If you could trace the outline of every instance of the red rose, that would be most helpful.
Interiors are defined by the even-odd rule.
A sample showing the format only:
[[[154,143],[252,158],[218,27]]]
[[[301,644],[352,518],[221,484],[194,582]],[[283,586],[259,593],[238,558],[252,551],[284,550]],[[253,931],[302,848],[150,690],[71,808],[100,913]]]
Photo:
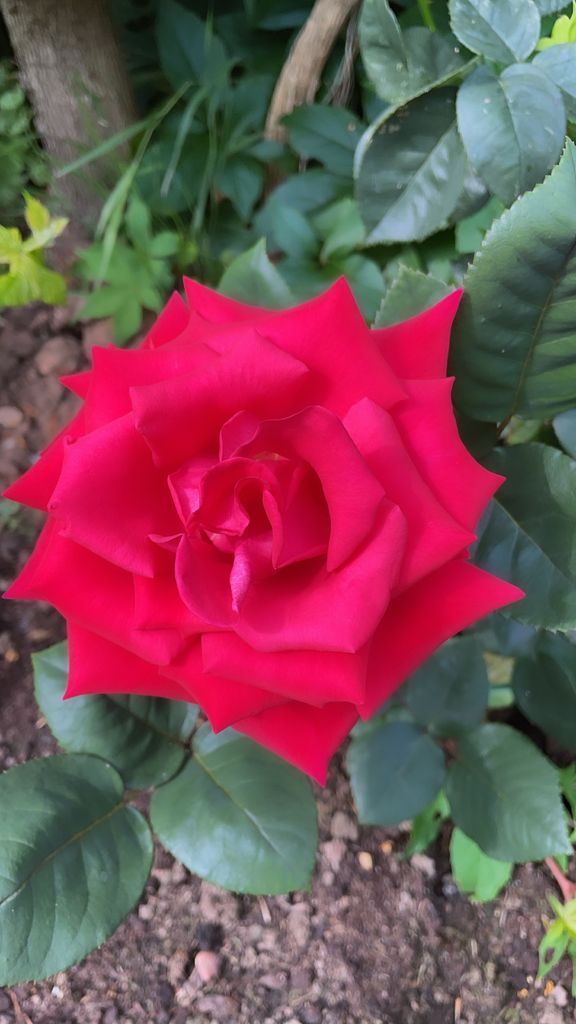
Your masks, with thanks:
[[[323,781],[328,759],[359,717],[369,717],[437,645],[490,611],[522,596],[520,591],[472,566],[466,557],[479,516],[502,479],[480,467],[460,442],[451,407],[451,381],[445,377],[449,332],[460,294],[455,292],[432,309],[398,326],[369,331],[344,280],[303,306],[279,313],[243,306],[187,280],[188,306],[175,295],[138,351],[95,348],[93,370],[66,380],[85,402],[76,418],[7,494],[11,499],[48,510],[48,520],[31,559],[9,592],[11,596],[52,602],[68,620],[71,663],[67,696],[99,692],[132,692],[199,702],[217,731],[231,725]]]

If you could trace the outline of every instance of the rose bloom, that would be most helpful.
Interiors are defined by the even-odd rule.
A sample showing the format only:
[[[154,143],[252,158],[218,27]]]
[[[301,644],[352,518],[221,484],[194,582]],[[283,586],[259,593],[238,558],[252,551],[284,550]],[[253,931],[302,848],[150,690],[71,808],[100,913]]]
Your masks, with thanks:
[[[460,441],[451,406],[451,380],[445,377],[450,328],[461,293],[455,292],[432,308],[400,325],[369,330],[344,279],[319,297],[288,311],[272,312],[239,304],[187,279],[187,304],[175,294],[138,350],[94,348],[92,370],[64,380],[84,401],[81,411],[25,475],[8,490],[7,497],[49,512],[39,543],[8,596],[51,602],[67,620],[71,658],[67,697],[97,693],[134,693],[198,702],[217,731],[232,726],[323,782],[328,760],[359,717],[368,718],[441,643],[482,616],[522,596],[521,591],[473,566],[467,558],[477,520],[502,479],[479,466]]]

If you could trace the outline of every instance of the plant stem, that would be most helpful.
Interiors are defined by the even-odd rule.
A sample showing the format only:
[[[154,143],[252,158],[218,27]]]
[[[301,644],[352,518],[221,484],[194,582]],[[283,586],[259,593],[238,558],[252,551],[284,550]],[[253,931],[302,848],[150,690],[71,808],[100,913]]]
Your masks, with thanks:
[[[418,5],[422,19],[426,27],[432,32],[436,31],[436,27],[430,5],[430,0],[418,0]]]
[[[552,874],[560,889],[565,903],[567,903],[576,898],[576,884],[568,879],[561,870],[556,861],[553,857],[546,857],[545,862],[551,874]]]

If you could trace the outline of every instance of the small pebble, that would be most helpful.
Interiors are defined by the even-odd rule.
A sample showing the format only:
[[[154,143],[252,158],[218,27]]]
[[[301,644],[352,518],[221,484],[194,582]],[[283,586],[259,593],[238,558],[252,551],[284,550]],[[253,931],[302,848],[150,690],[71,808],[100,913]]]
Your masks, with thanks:
[[[563,986],[558,984],[552,989],[551,997],[557,1007],[563,1008],[567,1006],[569,998],[567,990]]]
[[[436,866],[434,860],[430,857],[422,853],[418,853],[413,855],[410,862],[414,868],[415,868],[428,878],[433,879],[436,874]]]
[[[286,975],[281,972],[275,972],[273,973],[265,974],[258,979],[259,984],[270,990],[282,990],[286,985]]]
[[[7,429],[15,429],[23,422],[24,416],[21,410],[15,406],[11,405],[0,406],[0,427]]]
[[[348,839],[354,841],[358,839],[358,828],[355,822],[348,815],[338,810],[332,817],[330,829],[333,837],[337,839]]]
[[[342,861],[346,853],[346,845],[343,839],[332,839],[322,844],[321,851],[330,868],[335,872],[339,870]]]
[[[195,955],[194,966],[196,971],[203,984],[205,984],[217,978],[221,969],[221,957],[215,952],[208,950],[201,950]]]
[[[216,994],[214,995],[205,996],[197,1000],[196,1007],[200,1013],[210,1015],[217,1021],[237,1021],[238,1006],[233,998]]]
[[[363,870],[368,872],[373,870],[373,857],[369,852],[365,851],[358,852],[358,861],[360,866]]]

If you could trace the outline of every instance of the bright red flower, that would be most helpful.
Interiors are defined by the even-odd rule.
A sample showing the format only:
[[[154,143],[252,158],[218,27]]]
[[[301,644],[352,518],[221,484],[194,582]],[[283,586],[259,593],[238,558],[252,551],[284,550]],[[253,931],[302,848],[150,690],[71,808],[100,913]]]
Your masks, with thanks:
[[[49,601],[68,619],[71,661],[67,696],[101,692],[132,692],[199,702],[217,731],[231,725],[323,781],[328,759],[360,716],[368,718],[438,645],[488,612],[523,596],[516,588],[475,568],[466,557],[479,516],[502,479],[477,465],[459,439],[451,407],[451,381],[445,377],[450,328],[461,293],[456,292],[425,313],[397,326],[371,331],[367,327],[344,280],[318,298],[281,314],[247,307],[186,280],[187,305],[175,295],[138,351],[95,348],[93,369],[66,381],[85,400],[82,410],[33,467],[6,492],[11,499],[48,510],[48,521],[30,560],[8,596]]]

